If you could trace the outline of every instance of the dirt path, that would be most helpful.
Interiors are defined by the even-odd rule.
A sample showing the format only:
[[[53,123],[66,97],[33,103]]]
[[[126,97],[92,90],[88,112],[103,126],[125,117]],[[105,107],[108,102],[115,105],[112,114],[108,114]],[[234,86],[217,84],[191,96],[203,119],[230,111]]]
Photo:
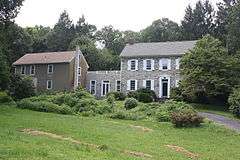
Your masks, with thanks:
[[[239,132],[240,132],[240,121],[236,120],[234,120],[230,118],[224,116],[211,113],[200,112],[199,115],[200,115],[209,119],[210,120],[211,120],[219,124],[226,126],[226,127],[236,131]]]

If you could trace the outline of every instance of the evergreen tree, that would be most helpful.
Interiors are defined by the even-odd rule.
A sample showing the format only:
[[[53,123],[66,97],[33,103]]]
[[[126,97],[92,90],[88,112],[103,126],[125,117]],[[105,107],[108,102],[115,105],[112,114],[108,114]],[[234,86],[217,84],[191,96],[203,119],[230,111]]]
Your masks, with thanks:
[[[10,73],[9,72],[9,68],[7,62],[6,57],[2,52],[0,48],[0,65],[1,63],[0,68],[0,90],[4,90],[8,89],[9,77]]]
[[[185,41],[186,40],[196,40],[208,34],[211,34],[212,36],[214,29],[215,26],[214,21],[214,17],[215,13],[214,9],[210,3],[209,0],[205,0],[204,3],[202,1],[198,1],[196,4],[195,8],[193,9],[189,6],[187,7],[183,22],[182,23],[183,33]]]
[[[68,14],[65,10],[60,16],[60,17],[57,23],[54,27],[52,31],[48,34],[47,38],[48,50],[51,51],[65,51],[67,50],[69,46],[71,41],[73,40],[74,36],[74,26],[72,22],[72,19],[71,21]]]

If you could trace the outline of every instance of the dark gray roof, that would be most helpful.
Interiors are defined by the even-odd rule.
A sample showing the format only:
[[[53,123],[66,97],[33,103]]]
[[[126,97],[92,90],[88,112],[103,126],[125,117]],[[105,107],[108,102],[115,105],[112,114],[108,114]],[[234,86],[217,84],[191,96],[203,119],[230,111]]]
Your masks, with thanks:
[[[163,42],[145,43],[140,43],[130,44],[126,45],[122,52],[120,56],[123,57],[128,57],[147,56],[160,56],[177,55],[181,55],[188,51],[188,50],[193,48],[196,43],[196,41],[178,41],[176,42]]]

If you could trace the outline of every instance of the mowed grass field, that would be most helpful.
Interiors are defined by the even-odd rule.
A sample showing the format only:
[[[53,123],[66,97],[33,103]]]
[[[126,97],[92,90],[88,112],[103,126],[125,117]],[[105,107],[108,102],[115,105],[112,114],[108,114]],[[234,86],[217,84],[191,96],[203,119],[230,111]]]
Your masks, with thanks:
[[[190,159],[189,156],[190,153],[198,157],[194,159],[209,160],[237,160],[240,156],[240,136],[239,134],[209,122],[204,123],[200,128],[192,128],[178,129],[173,127],[171,123],[162,123],[146,121],[137,121],[115,120],[97,117],[89,117],[71,116],[47,113],[43,113],[18,109],[13,106],[5,105],[0,105],[0,159],[7,160],[74,160],[80,159],[87,160],[122,160],[145,159],[174,160],[183,160]],[[21,131],[24,129],[33,129],[39,131],[50,134],[28,134]],[[181,147],[180,152],[165,146],[170,145]],[[82,143],[76,143],[72,141],[74,140]],[[92,144],[90,146],[84,143]],[[100,146],[99,148],[94,146]]]

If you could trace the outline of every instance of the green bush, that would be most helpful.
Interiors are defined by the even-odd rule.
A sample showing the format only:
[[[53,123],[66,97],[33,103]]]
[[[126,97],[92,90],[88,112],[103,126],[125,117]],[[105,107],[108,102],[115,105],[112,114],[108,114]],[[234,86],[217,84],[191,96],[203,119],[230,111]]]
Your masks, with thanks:
[[[171,119],[170,112],[162,110],[163,111],[157,112],[156,117],[157,121],[162,122],[169,122]]]
[[[128,92],[127,95],[128,98],[133,98],[138,99],[138,92],[134,91],[130,91],[132,92]]]
[[[134,108],[138,106],[138,101],[136,99],[132,98],[127,98],[125,101],[124,107],[128,110]]]
[[[228,99],[228,102],[230,106],[229,108],[232,113],[237,117],[240,117],[240,88],[237,88],[236,90],[235,88],[232,94],[231,93]]]
[[[136,91],[129,92],[127,95],[129,98],[134,98],[138,100],[139,102],[148,103],[155,101],[157,98],[157,97],[154,91],[150,90],[151,89],[142,88],[140,89],[139,89]]]
[[[13,101],[11,97],[5,92],[4,91],[0,91],[0,103],[8,103]]]
[[[28,109],[36,111],[45,112],[50,112],[62,114],[73,114],[73,112],[71,108],[69,106],[65,105],[60,106],[56,104],[49,102],[45,101],[33,102],[28,99],[24,99],[22,100],[17,103],[17,107],[20,108],[24,109]]]
[[[27,76],[23,76],[15,75],[15,74],[11,76],[10,88],[9,88],[11,95],[14,99],[21,99],[31,97],[35,95],[35,87],[34,87],[32,78]]]
[[[90,93],[85,90],[81,88],[80,88],[76,90],[75,90],[72,95],[73,96],[78,99],[82,99],[85,98],[89,99],[90,98],[94,98],[94,96],[90,94]]]
[[[115,100],[120,101],[122,101],[126,99],[126,95],[124,93],[120,92],[110,92],[107,94],[107,98],[109,95],[114,95]]]
[[[107,100],[106,98],[108,104],[113,108],[115,105],[115,96],[112,94],[111,94],[107,96]]]
[[[198,113],[191,110],[185,109],[180,111],[176,111],[172,113],[171,114],[171,122],[177,127],[196,127],[200,126],[201,123],[203,123],[203,117],[202,117],[197,114]]]
[[[91,111],[91,110],[95,112],[96,112],[98,104],[96,100],[91,98],[87,98],[85,99],[80,99],[76,105],[74,107],[75,112],[82,112]]]

